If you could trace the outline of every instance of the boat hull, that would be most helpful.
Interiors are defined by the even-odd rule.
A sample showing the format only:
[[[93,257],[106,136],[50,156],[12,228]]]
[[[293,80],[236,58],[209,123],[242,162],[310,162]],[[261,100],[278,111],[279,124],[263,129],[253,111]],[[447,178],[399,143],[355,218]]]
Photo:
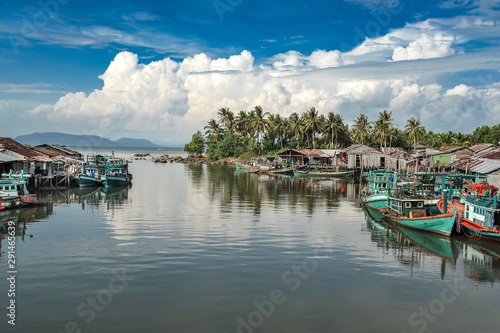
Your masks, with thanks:
[[[387,221],[394,224],[403,226],[405,227],[419,230],[433,233],[445,236],[450,236],[454,226],[456,217],[453,213],[449,213],[445,214],[416,218],[401,217],[397,217],[387,213],[383,215]]]
[[[102,182],[100,178],[97,178],[84,175],[80,175],[76,177],[75,181],[78,186],[82,187],[101,186],[102,184]]]
[[[277,169],[266,171],[270,174],[293,174],[294,170],[293,167],[287,167],[285,168]]]
[[[24,205],[24,203],[21,198],[21,196],[4,196],[0,198],[0,209],[7,209],[20,207]]]
[[[295,177],[313,177],[332,178],[347,177],[351,176],[354,172],[317,172],[299,171],[295,169],[293,172]]]
[[[253,166],[243,164],[236,162],[234,162],[237,169],[255,169],[255,167]]]
[[[107,175],[102,177],[102,183],[105,187],[124,186],[130,183],[131,181],[131,177],[127,176],[113,176]]]
[[[377,222],[381,221],[384,217],[384,215],[380,210],[380,208],[378,208],[369,204],[363,200],[362,202],[363,208],[364,206],[365,211],[373,220]]]

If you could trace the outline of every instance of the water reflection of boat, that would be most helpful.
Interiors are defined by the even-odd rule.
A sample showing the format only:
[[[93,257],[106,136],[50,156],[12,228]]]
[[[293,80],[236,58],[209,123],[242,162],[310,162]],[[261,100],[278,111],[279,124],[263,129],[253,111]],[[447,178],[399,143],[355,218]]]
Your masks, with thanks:
[[[480,241],[462,236],[457,237],[457,242],[461,248],[465,270],[465,276],[472,280],[480,282],[494,282],[500,279],[500,247],[497,243]]]
[[[363,206],[367,219],[368,227],[374,237],[379,239],[382,237],[385,243],[391,243],[392,247],[401,251],[401,258],[405,248],[415,248],[422,252],[428,253],[455,263],[459,253],[457,246],[450,238],[407,228],[393,224],[387,223],[377,215],[373,214],[372,210],[368,209],[366,205]]]
[[[423,251],[449,260],[455,263],[459,252],[459,250],[456,245],[449,237],[445,237],[435,234],[427,233],[414,230],[401,226],[391,225],[391,227],[395,229],[399,232],[406,238]]]

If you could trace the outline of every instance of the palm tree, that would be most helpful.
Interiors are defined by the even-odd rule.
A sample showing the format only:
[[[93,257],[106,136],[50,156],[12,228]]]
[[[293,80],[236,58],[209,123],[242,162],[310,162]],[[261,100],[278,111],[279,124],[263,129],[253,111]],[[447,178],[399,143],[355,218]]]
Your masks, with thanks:
[[[267,122],[267,126],[268,132],[279,139],[281,148],[283,148],[283,136],[285,135],[286,129],[285,122],[286,118],[280,118],[282,117],[278,114],[274,115],[275,114],[271,114],[268,119]]]
[[[222,130],[219,124],[216,120],[212,118],[204,128],[205,129],[207,130],[205,134],[209,136],[213,142],[217,143],[220,138],[221,138],[222,134]]]
[[[269,115],[269,112],[264,112],[261,106],[260,105],[255,107],[253,111],[251,113],[251,128],[253,129],[254,133],[256,133],[261,144],[261,148],[263,147],[262,140],[262,135],[265,130],[266,122],[266,121],[265,117]]]
[[[414,146],[413,144],[414,150],[418,141],[419,143],[425,133],[425,129],[421,124],[420,118],[416,119],[412,116],[407,122],[405,128],[407,134],[409,139],[414,141]]]
[[[295,138],[297,142],[298,143],[300,139],[302,131],[302,123],[300,118],[297,113],[292,113],[289,117],[289,124],[288,129],[291,137]]]
[[[353,127],[353,132],[355,141],[359,142],[362,144],[364,144],[369,135],[371,129],[371,125],[366,115],[364,114],[360,114],[360,115],[355,121],[355,123]]]
[[[227,107],[226,107],[224,108],[219,109],[218,113],[219,117],[219,121],[221,125],[225,126],[227,129],[227,125],[230,118],[232,116],[234,120],[234,115],[232,111]]]
[[[318,111],[316,111],[315,107],[311,107],[305,114],[305,128],[308,132],[310,129],[312,133],[311,135],[312,137],[313,149],[315,149],[315,133],[316,133],[318,129],[320,124],[320,120],[318,116]]]
[[[240,111],[235,121],[235,126],[238,132],[242,135],[246,136],[250,134],[250,127],[249,125],[250,121],[249,115],[244,111]]]
[[[326,118],[325,130],[328,137],[329,136],[331,140],[331,148],[335,147],[336,148],[337,146],[337,141],[340,134],[342,133],[344,125],[343,119],[341,114],[336,114],[333,112],[329,112]],[[335,146],[334,145],[334,138],[335,140]]]
[[[378,138],[384,142],[384,146],[386,147],[386,143],[390,128],[392,127],[393,119],[391,118],[392,116],[392,112],[388,112],[387,110],[383,110],[383,111],[379,113],[378,123],[378,135],[377,133]]]
[[[386,128],[384,123],[382,119],[378,118],[374,123],[373,131],[376,138],[376,140],[379,144],[380,148],[382,148],[382,145],[386,139]]]

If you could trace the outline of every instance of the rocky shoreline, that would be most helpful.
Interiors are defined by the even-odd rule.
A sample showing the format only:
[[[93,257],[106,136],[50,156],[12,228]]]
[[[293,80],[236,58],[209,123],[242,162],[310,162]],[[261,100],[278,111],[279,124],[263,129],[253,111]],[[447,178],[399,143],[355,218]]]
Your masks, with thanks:
[[[206,157],[186,156],[188,157],[174,156],[170,157],[167,153],[157,158],[152,158],[152,162],[157,163],[181,163],[185,164],[189,163],[212,164],[216,164],[220,165],[231,164],[237,159],[233,158],[226,158],[218,160],[213,160]]]

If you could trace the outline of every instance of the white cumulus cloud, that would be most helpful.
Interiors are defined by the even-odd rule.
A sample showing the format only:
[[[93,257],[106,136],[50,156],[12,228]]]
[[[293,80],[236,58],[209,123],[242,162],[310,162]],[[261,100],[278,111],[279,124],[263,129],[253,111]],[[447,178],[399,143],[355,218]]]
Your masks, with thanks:
[[[406,47],[396,47],[393,52],[392,60],[397,61],[409,60],[439,58],[454,54],[455,50],[451,47],[455,39],[452,35],[439,32],[436,33],[423,33],[420,37],[413,41]]]

